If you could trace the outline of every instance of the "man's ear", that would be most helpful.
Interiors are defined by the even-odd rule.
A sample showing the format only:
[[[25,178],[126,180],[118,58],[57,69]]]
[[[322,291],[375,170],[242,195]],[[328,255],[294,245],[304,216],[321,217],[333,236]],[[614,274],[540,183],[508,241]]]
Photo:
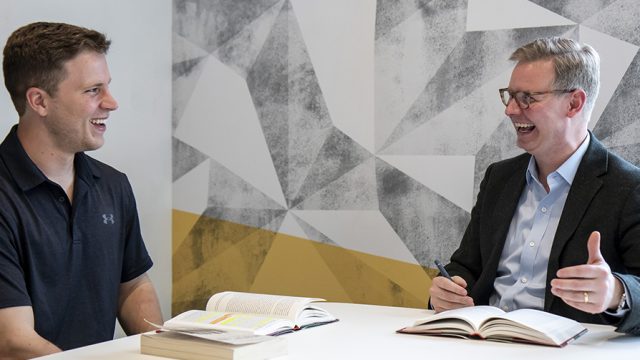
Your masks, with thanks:
[[[31,109],[35,112],[42,117],[45,117],[48,113],[50,103],[49,100],[50,98],[48,94],[45,90],[36,87],[32,87],[26,90],[26,106]]]
[[[571,94],[567,116],[569,117],[573,117],[577,114],[581,112],[584,107],[586,103],[587,97],[586,92],[582,89],[575,89]]]

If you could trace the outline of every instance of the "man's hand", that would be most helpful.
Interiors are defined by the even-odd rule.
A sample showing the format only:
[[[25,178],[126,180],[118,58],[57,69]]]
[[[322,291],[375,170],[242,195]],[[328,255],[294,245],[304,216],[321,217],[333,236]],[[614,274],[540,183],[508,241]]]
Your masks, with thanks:
[[[623,292],[623,287],[619,280],[612,275],[610,268],[604,259],[600,251],[600,232],[594,231],[590,236],[587,243],[588,251],[588,259],[587,264],[568,267],[559,269],[557,273],[557,278],[551,281],[551,292],[569,305],[583,311],[594,314],[603,312],[608,309],[615,309]]]
[[[430,300],[431,304],[436,312],[471,306],[475,306],[473,300],[468,294],[466,289],[467,285],[466,281],[461,277],[455,276],[450,280],[442,276],[437,276],[432,281],[430,292],[431,299]]]

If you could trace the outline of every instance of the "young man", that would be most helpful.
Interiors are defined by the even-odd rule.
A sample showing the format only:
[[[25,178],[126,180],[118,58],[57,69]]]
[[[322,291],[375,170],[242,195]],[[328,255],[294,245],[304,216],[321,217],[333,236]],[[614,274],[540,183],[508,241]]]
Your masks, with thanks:
[[[143,319],[159,323],[162,319],[155,290],[146,273],[153,265],[141,237],[135,201],[129,182],[123,174],[83,153],[103,146],[107,117],[118,106],[109,89],[110,77],[105,56],[110,44],[104,35],[95,31],[67,24],[38,22],[19,28],[8,38],[4,51],[3,67],[5,83],[19,116],[18,122],[0,145],[0,358],[25,358],[38,356],[113,339],[116,315],[128,335],[150,329]]]
[[[634,304],[640,300],[640,169],[611,153],[588,131],[587,127],[599,88],[599,56],[589,45],[581,46],[570,39],[553,38],[537,40],[516,50],[510,59],[517,61],[507,89],[499,89],[506,113],[513,123],[518,145],[528,153],[496,163],[487,168],[469,224],[458,250],[453,255],[447,269],[454,281],[441,277],[435,278],[432,285],[430,303],[436,311],[483,304],[498,306],[508,311],[520,308],[540,309],[585,322],[615,325],[618,331],[640,335],[640,308]]]

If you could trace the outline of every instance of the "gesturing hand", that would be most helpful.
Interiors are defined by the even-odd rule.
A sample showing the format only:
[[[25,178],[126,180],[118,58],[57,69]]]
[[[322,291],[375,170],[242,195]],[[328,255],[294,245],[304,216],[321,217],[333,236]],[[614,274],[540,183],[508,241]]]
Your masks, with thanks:
[[[430,300],[432,306],[436,312],[439,312],[452,309],[470,306],[474,305],[473,299],[468,295],[466,290],[467,282],[461,277],[455,276],[450,280],[442,276],[437,276],[432,281],[430,292],[431,299]]]
[[[551,292],[569,305],[580,310],[593,314],[600,313],[608,309],[614,309],[617,305],[623,291],[622,284],[612,274],[609,266],[604,259],[600,251],[600,232],[594,231],[590,236],[587,243],[588,253],[588,260],[586,264],[562,268],[556,273],[557,277],[551,281]]]

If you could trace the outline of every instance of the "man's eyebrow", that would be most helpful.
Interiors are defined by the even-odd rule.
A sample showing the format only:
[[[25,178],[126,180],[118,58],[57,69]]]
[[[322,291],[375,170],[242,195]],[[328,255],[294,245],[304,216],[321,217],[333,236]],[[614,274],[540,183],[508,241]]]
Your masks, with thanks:
[[[96,82],[91,85],[87,86],[90,87],[102,87],[102,86],[110,84],[112,79],[110,78],[106,83],[101,81]]]

